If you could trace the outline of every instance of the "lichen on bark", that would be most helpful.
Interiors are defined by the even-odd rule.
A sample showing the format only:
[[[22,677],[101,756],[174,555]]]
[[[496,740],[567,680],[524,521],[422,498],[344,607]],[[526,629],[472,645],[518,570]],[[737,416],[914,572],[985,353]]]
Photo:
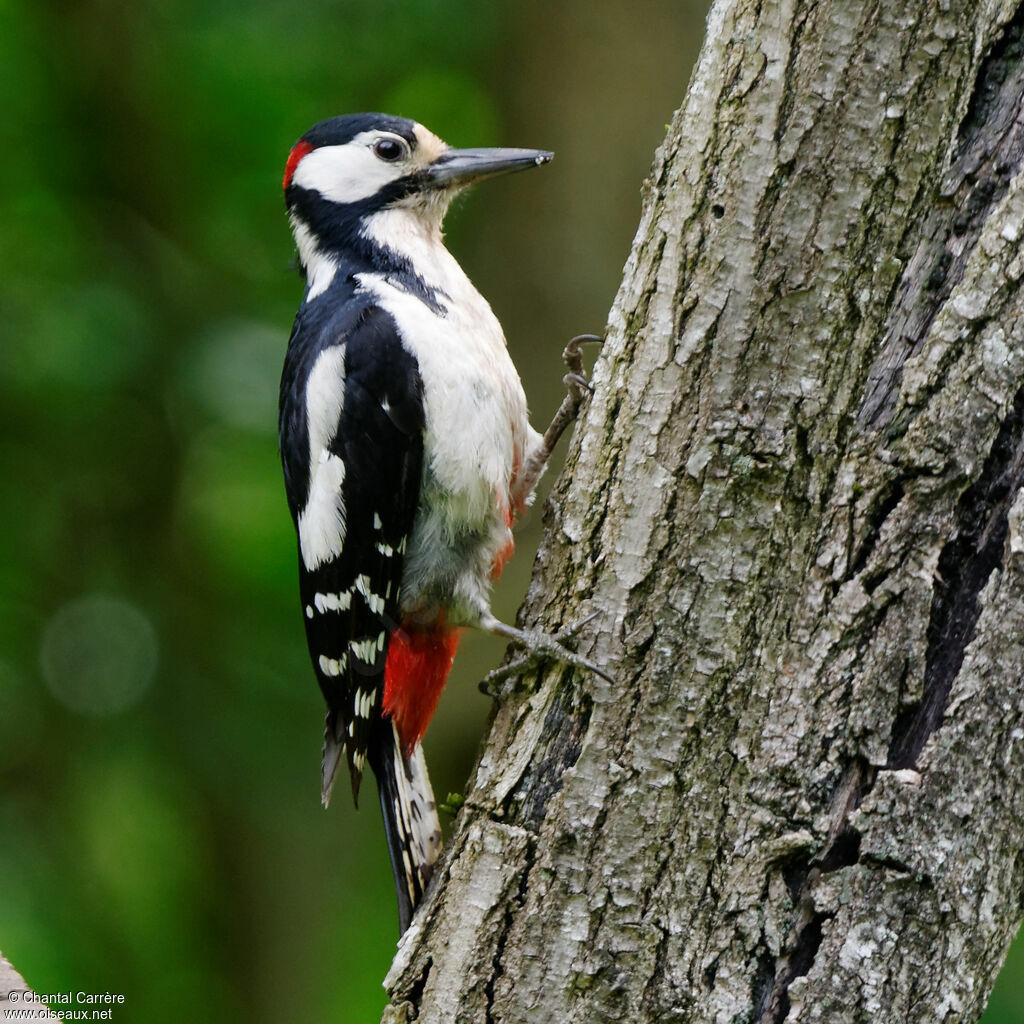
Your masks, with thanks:
[[[387,1020],[740,1022],[976,1020],[1024,908],[1024,532],[1024,252],[1024,10],[1004,0],[823,0],[819,2],[722,0],[712,7],[703,55],[646,184],[644,212],[594,375],[595,390],[549,512],[549,527],[522,615],[552,630],[597,611],[580,644],[616,681],[546,665],[500,702],[432,896],[403,942],[389,976]]]

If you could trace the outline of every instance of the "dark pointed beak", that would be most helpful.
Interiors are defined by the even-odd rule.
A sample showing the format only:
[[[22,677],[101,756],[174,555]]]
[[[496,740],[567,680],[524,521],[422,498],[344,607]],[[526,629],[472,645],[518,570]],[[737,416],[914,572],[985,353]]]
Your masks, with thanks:
[[[425,172],[430,185],[441,188],[463,186],[486,177],[512,172],[547,163],[553,158],[553,153],[545,151],[509,148],[482,148],[478,149],[447,150]]]

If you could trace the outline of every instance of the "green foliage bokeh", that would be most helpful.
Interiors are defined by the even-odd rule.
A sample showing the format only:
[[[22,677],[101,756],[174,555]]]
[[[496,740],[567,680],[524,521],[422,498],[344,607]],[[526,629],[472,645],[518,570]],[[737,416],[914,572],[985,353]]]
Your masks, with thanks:
[[[450,222],[452,245],[503,321],[539,423],[559,400],[561,344],[574,333],[601,330],[639,212],[639,186],[672,109],[680,100],[703,29],[703,2],[650,2],[640,17],[612,2],[316,0],[306,3],[176,0],[0,0],[0,134],[6,186],[0,194],[0,322],[2,329],[0,472],[5,480],[0,555],[0,947],[39,992],[117,992],[126,998],[112,1016],[123,1023],[377,1020],[397,932],[391,878],[371,783],[356,814],[343,785],[328,814],[319,807],[320,699],[307,660],[297,599],[294,546],[276,452],[276,387],[290,322],[301,293],[280,195],[280,176],[290,144],[313,122],[336,113],[377,109],[415,117],[457,145],[517,144],[555,149],[553,166],[491,186],[459,205]],[[470,636],[426,744],[437,792],[461,791],[489,711],[474,682],[502,653],[496,641]],[[497,601],[503,615],[514,614],[540,527],[532,512]],[[1001,989],[989,1024],[1023,1020],[1014,989]]]

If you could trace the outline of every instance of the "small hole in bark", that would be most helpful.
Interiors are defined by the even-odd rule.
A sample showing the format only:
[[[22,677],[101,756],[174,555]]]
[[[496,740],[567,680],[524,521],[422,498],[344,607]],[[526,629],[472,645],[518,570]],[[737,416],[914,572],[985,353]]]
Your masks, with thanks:
[[[717,219],[721,219],[725,213],[725,209],[723,205],[719,204],[714,204],[711,209],[712,215]]]

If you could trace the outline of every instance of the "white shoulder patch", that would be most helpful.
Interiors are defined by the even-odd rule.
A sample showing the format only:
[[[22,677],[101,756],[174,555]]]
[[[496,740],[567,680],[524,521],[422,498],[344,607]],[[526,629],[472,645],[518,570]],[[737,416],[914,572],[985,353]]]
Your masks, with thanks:
[[[304,564],[311,571],[341,553],[345,535],[345,510],[341,489],[345,476],[345,466],[341,459],[329,451],[328,447],[338,427],[343,406],[345,375],[344,367],[345,347],[341,345],[325,349],[318,358],[308,379],[305,396],[309,439],[309,495],[298,517],[299,544]]]

